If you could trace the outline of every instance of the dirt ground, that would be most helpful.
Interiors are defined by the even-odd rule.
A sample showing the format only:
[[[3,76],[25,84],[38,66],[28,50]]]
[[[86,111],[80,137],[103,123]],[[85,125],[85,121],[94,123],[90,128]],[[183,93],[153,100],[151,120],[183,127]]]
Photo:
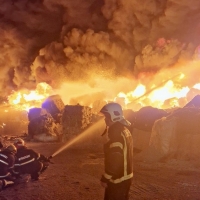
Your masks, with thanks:
[[[103,144],[107,138],[101,136],[104,129],[103,121],[91,127],[81,134],[80,134],[73,138],[68,138],[66,142],[26,142],[27,146],[45,155],[46,156],[55,155],[52,160],[53,164],[50,164],[49,168],[40,176],[40,180],[33,182],[26,177],[19,183],[0,192],[0,200],[102,200],[104,195],[104,190],[100,184],[100,180],[101,176],[104,171],[104,165]],[[195,200],[200,199],[200,161],[189,160],[191,161],[172,159],[162,160],[162,162],[154,161],[155,153],[151,154],[145,159],[140,159],[146,156],[148,154],[143,151],[137,154],[134,150],[134,177],[130,192],[130,200],[188,200],[186,199]],[[56,154],[60,149],[65,149],[59,153]],[[142,142],[133,137],[136,142]]]
[[[50,164],[49,168],[40,176],[40,180],[33,182],[31,181],[25,182],[26,178],[22,182],[4,190],[0,194],[0,200],[102,200],[104,191],[100,184],[99,180],[103,171],[103,155],[102,148],[89,145],[72,145],[71,147],[66,149],[55,156],[51,161],[55,164]],[[130,193],[130,200],[153,200],[157,199],[168,200],[183,200],[189,199],[195,200],[200,199],[200,163],[196,161],[189,161],[171,160],[160,162],[147,162],[134,160],[134,178]],[[28,146],[47,156],[54,154],[64,143],[33,143],[27,143]]]

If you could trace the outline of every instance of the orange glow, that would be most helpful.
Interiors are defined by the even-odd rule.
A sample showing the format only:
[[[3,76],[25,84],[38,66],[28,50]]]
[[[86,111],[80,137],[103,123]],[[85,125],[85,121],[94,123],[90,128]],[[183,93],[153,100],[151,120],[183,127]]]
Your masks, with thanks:
[[[23,91],[13,92],[8,98],[9,104],[15,108],[13,109],[20,110],[24,110],[28,111],[30,108],[37,107],[41,107],[41,103],[49,96],[52,89],[51,88],[47,83],[39,83],[37,86],[36,90],[28,91]],[[7,112],[6,109],[5,112]]]
[[[90,85],[86,83],[81,84],[77,83],[64,83],[62,87],[53,92],[59,94],[65,105],[74,105],[78,104],[91,107],[95,101],[99,101],[105,102],[116,101],[121,104],[125,108],[132,109],[136,111],[145,106],[150,106],[163,109],[175,107],[181,107],[195,96],[200,93],[200,79],[196,70],[192,70],[191,64],[197,66],[197,63],[193,62],[186,67],[179,68],[179,71],[167,70],[157,74],[149,76],[148,74],[144,74],[140,78],[133,80],[124,78],[120,79],[116,78],[114,82],[110,80],[96,77],[95,82]],[[46,98],[53,94],[52,88],[47,83],[39,83],[35,90],[28,91],[26,90],[21,90],[17,92],[13,92],[13,94],[8,97],[9,105],[18,110],[24,110],[28,111],[30,108],[37,107],[41,107],[41,105]]]
[[[130,104],[133,102],[138,103],[142,106],[151,106],[159,108],[165,108],[164,103],[165,105],[165,101],[169,100],[168,105],[171,107],[181,107],[181,105],[179,105],[179,99],[182,98],[186,98],[188,93],[190,89],[194,88],[199,90],[196,95],[200,93],[200,83],[197,83],[190,88],[186,86],[181,87],[180,85],[181,81],[184,81],[185,75],[186,74],[180,73],[179,75],[175,76],[170,80],[162,82],[157,85],[154,83],[147,89],[148,85],[146,86],[139,84],[136,87],[136,89],[125,94],[121,92],[117,95],[120,97],[124,96],[123,97],[125,100],[125,105]],[[175,84],[177,82],[180,84]]]
[[[189,90],[189,88],[181,88],[180,90],[175,88],[174,85],[173,81],[171,80],[167,82],[163,87],[153,91],[149,96],[149,99],[150,97],[152,103],[156,101],[162,102],[166,100],[167,99],[175,97],[178,98],[185,97],[187,93]]]
[[[131,92],[132,97],[137,97],[141,96],[145,94],[146,90],[145,86],[141,84],[139,84],[133,92]]]

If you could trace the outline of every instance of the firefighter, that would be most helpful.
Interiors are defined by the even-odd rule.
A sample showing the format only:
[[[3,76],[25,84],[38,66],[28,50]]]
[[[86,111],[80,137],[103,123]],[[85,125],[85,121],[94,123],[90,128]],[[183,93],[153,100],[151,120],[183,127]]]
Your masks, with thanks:
[[[13,143],[17,149],[15,166],[14,168],[14,172],[16,176],[20,176],[22,174],[30,174],[32,180],[39,180],[39,177],[42,172],[46,170],[49,165],[49,159],[43,155],[34,151],[35,150],[26,147],[25,144],[24,140],[20,138],[16,138]]]
[[[124,118],[122,108],[118,103],[108,103],[99,111],[105,116],[106,130],[103,132],[107,131],[108,141],[104,145],[104,154],[105,172],[101,178],[101,184],[105,189],[104,200],[129,200],[129,192],[133,177],[133,145],[132,136],[130,132],[127,127],[131,125],[129,121]]]
[[[14,165],[15,161],[15,155],[17,151],[16,147],[14,145],[10,145],[4,148],[0,153],[0,191],[6,187],[13,185],[15,182],[15,178],[12,176],[13,172]]]

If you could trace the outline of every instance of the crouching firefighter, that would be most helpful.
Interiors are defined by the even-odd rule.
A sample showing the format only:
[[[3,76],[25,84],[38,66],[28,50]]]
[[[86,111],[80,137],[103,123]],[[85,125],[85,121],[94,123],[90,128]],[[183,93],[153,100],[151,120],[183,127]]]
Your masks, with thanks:
[[[108,141],[104,145],[104,154],[105,172],[102,176],[101,180],[101,184],[105,189],[104,200],[129,200],[129,192],[132,181],[133,175],[133,145],[132,136],[130,132],[127,127],[131,125],[129,121],[125,120],[121,106],[117,103],[108,103],[99,111],[105,116],[106,130],[104,131],[104,135],[107,131]]]
[[[14,165],[15,161],[15,155],[17,151],[16,147],[14,145],[10,145],[4,148],[0,153],[0,191],[5,188],[14,184],[15,182],[15,177],[12,176],[13,172]]]
[[[20,175],[25,174],[30,174],[32,180],[38,180],[41,173],[45,171],[48,167],[50,162],[48,158],[41,154],[36,152],[32,149],[29,148],[25,146],[25,144],[24,140],[20,138],[16,138],[13,143],[17,149],[16,157],[16,161],[14,167],[14,172],[16,176],[16,177],[20,177]]]

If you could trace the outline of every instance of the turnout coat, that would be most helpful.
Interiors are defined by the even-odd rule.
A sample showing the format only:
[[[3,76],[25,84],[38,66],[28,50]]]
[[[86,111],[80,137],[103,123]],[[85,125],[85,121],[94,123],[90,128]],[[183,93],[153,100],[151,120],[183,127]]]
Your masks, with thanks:
[[[105,166],[105,172],[102,176],[101,181],[107,183],[111,182],[109,183],[117,184],[127,180],[132,179],[133,175],[133,145],[132,136],[130,132],[125,126],[118,122],[117,122],[113,124],[113,125],[109,127],[108,132],[109,141],[104,145],[104,154],[105,160],[104,158]]]

